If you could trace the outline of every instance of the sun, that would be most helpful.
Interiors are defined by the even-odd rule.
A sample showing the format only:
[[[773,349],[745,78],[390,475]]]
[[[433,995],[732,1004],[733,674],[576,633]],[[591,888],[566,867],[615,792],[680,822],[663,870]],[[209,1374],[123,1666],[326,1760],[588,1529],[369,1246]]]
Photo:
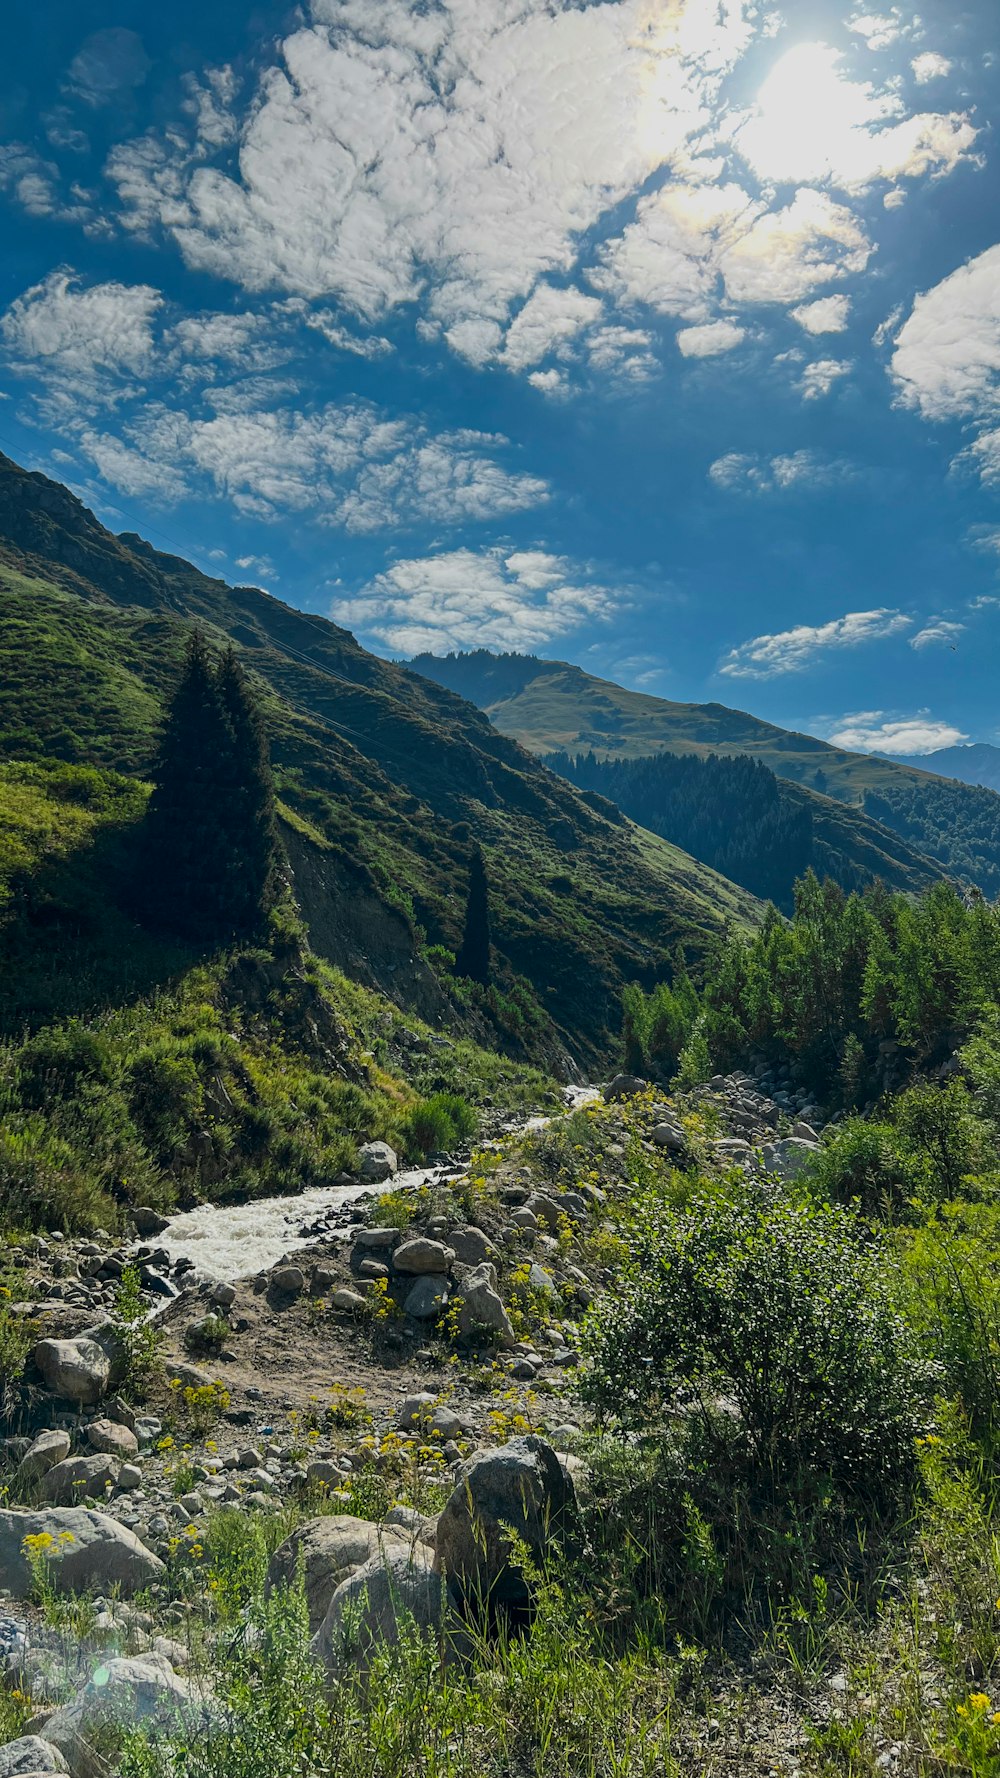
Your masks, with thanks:
[[[841,73],[842,54],[825,43],[798,44],[780,58],[762,84],[749,117],[734,134],[734,145],[760,179],[776,182],[832,180],[846,186],[863,182],[869,171],[872,154],[872,126],[897,112],[898,104],[894,97],[877,94],[868,83],[847,80]]]

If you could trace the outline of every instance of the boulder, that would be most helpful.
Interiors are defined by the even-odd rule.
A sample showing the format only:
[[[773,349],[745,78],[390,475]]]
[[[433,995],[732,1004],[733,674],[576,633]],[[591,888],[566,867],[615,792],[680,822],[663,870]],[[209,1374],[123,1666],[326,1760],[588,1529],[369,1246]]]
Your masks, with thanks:
[[[385,1257],[392,1253],[400,1239],[400,1232],[395,1226],[379,1226],[359,1230],[355,1236],[351,1256],[351,1264],[359,1263],[362,1259],[379,1255]]]
[[[160,1234],[168,1227],[169,1219],[158,1212],[147,1206],[137,1206],[132,1209],[132,1218],[138,1235],[145,1240],[155,1237]]]
[[[418,1320],[438,1320],[449,1300],[446,1279],[440,1275],[424,1275],[416,1279],[407,1293],[403,1307],[406,1315]]]
[[[88,1442],[95,1451],[112,1455],[124,1459],[137,1456],[139,1448],[138,1440],[131,1428],[107,1418],[101,1418],[90,1423],[86,1429],[86,1437]]]
[[[567,1214],[556,1201],[546,1193],[535,1191],[529,1197],[523,1209],[532,1215],[536,1222],[542,1222],[551,1234],[557,1233],[560,1225],[560,1218]]]
[[[38,1735],[27,1735],[0,1746],[0,1778],[37,1778],[41,1774],[65,1774],[70,1771],[62,1752],[52,1743]]]
[[[642,1078],[626,1073],[620,1073],[602,1088],[602,1096],[606,1102],[618,1102],[637,1095],[647,1090],[649,1082]]]
[[[748,1159],[753,1151],[749,1142],[740,1138],[718,1138],[713,1145],[713,1150],[715,1154],[721,1161],[735,1164]]]
[[[40,1432],[29,1446],[18,1467],[19,1480],[27,1482],[37,1481],[49,1470],[68,1456],[71,1446],[70,1436],[63,1430],[51,1429]]]
[[[340,1287],[333,1292],[330,1299],[331,1307],[344,1312],[356,1313],[363,1310],[366,1306],[364,1297],[357,1292],[346,1287]]]
[[[138,1656],[108,1659],[71,1703],[56,1711],[45,1723],[45,1737],[62,1752],[75,1778],[105,1778],[108,1767],[98,1748],[110,1729],[154,1725],[165,1740],[191,1722],[199,1711],[199,1701],[189,1682],[177,1675],[162,1654],[148,1653]]]
[[[102,1497],[117,1478],[117,1469],[111,1457],[106,1454],[90,1457],[78,1456],[69,1458],[53,1466],[42,1478],[39,1491],[43,1499],[57,1506],[68,1507],[80,1499]]]
[[[388,1551],[408,1545],[406,1530],[398,1525],[381,1526],[347,1515],[322,1517],[302,1524],[278,1547],[270,1561],[266,1583],[268,1592],[294,1584],[300,1561],[303,1569],[305,1593],[311,1633],[315,1634],[323,1623],[336,1590],[359,1568]]]
[[[687,1140],[682,1129],[677,1125],[666,1122],[661,1122],[653,1127],[650,1133],[650,1140],[656,1146],[668,1152],[677,1153],[685,1153],[687,1146]]]
[[[575,1496],[572,1482],[551,1446],[535,1436],[517,1438],[499,1448],[479,1452],[463,1466],[455,1488],[441,1514],[437,1526],[435,1564],[461,1598],[473,1604],[523,1604],[529,1600],[528,1587],[521,1572],[512,1564],[506,1532],[510,1528],[523,1540],[533,1558],[541,1558],[551,1535],[566,1532],[575,1518]]]
[[[302,1294],[306,1286],[306,1277],[302,1269],[295,1265],[290,1264],[277,1267],[271,1275],[271,1284],[274,1290],[283,1296],[296,1297]]]
[[[42,1339],[34,1349],[34,1361],[48,1388],[59,1397],[79,1406],[92,1406],[99,1402],[107,1391],[111,1380],[111,1364],[105,1351],[92,1339],[82,1337],[74,1339]]]
[[[393,1267],[397,1272],[416,1276],[433,1275],[446,1275],[455,1258],[455,1251],[443,1243],[424,1237],[417,1237],[403,1242],[393,1253]]]
[[[431,1394],[426,1392],[407,1397],[396,1413],[396,1428],[405,1431],[430,1432],[445,1441],[459,1437],[463,1430],[463,1424],[458,1415]]]
[[[819,1141],[808,1141],[794,1136],[765,1146],[761,1152],[766,1170],[784,1181],[794,1180],[807,1170],[815,1157],[823,1152]]]
[[[395,1176],[398,1171],[398,1156],[388,1143],[381,1141],[373,1141],[365,1144],[359,1149],[360,1169],[360,1178],[367,1183],[380,1183]]]
[[[485,1261],[496,1262],[498,1255],[495,1245],[483,1231],[472,1225],[456,1228],[449,1234],[449,1243],[454,1252],[456,1261],[461,1264],[476,1267]]]
[[[408,1627],[440,1638],[444,1623],[445,1591],[441,1576],[433,1570],[433,1553],[427,1544],[407,1541],[374,1557],[339,1586],[312,1644],[313,1652],[328,1670],[335,1671],[351,1661],[364,1673],[378,1644],[397,1644]]]
[[[97,1511],[83,1508],[61,1509],[51,1508],[34,1511],[0,1510],[0,1585],[20,1600],[29,1597],[33,1574],[23,1548],[25,1537],[49,1537],[53,1541],[46,1552],[55,1586],[64,1591],[109,1593],[115,1587],[126,1597],[150,1585],[163,1572],[163,1564],[125,1526]]]
[[[476,1336],[485,1330],[502,1344],[512,1344],[514,1339],[512,1326],[498,1291],[496,1270],[491,1263],[485,1262],[467,1273],[461,1284],[461,1300],[458,1317],[458,1333],[463,1336]]]

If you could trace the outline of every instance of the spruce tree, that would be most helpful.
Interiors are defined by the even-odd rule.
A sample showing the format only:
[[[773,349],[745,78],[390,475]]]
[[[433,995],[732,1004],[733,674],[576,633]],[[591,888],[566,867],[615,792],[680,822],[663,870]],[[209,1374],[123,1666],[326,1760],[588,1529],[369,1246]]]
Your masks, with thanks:
[[[477,847],[471,858],[465,923],[463,940],[456,957],[456,974],[488,986],[490,978],[490,947],[491,943],[488,898],[488,884],[482,851]]]
[[[264,725],[246,676],[232,647],[223,656],[217,675],[218,696],[230,731],[228,751],[224,760],[219,815],[229,852],[226,901],[234,932],[247,936],[258,928],[275,899],[279,850],[273,782]]]

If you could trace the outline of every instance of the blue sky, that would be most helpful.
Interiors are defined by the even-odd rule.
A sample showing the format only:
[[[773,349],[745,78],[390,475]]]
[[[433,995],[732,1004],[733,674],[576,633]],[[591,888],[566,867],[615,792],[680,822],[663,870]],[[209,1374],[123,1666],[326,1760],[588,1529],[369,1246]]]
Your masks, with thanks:
[[[958,740],[1000,740],[995,683],[1000,624],[1000,168],[995,0],[910,7],[740,0],[308,0],[299,8],[16,1],[0,98],[0,446],[72,486],[115,529],[136,529],[215,572],[336,618],[383,655],[484,645],[552,655],[665,697],[726,702],[855,746],[912,754]]]

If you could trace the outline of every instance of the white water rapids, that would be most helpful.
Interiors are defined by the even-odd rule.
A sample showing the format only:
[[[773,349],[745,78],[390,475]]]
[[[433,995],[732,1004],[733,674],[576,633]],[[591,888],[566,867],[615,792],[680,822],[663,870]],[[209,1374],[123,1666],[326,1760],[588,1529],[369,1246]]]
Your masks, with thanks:
[[[423,1168],[402,1172],[383,1186],[364,1184],[310,1188],[297,1195],[259,1199],[243,1205],[205,1205],[174,1217],[155,1243],[167,1250],[172,1262],[185,1255],[193,1261],[200,1272],[221,1281],[234,1282],[269,1269],[285,1255],[309,1244],[316,1236],[303,1232],[332,1210],[383,1190],[410,1190],[456,1172],[455,1167]],[[575,1110],[599,1097],[596,1087],[567,1087],[564,1093],[568,1110]],[[528,1132],[544,1128],[552,1119],[542,1114],[513,1127],[515,1131]]]

